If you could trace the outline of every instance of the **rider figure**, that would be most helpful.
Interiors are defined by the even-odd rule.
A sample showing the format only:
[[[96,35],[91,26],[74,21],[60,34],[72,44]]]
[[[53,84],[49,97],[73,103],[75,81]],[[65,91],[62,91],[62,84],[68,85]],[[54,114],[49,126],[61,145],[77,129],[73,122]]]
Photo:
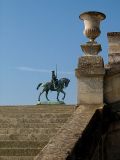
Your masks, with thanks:
[[[55,71],[52,71],[52,77],[51,81],[54,87],[54,89],[57,89],[58,81],[56,74],[55,76]]]

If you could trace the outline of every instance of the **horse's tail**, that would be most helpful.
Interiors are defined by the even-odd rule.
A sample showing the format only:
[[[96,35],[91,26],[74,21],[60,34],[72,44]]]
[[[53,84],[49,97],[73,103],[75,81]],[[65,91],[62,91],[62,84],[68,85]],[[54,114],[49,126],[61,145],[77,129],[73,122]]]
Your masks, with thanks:
[[[42,84],[43,83],[39,83],[36,89],[38,90],[39,88]]]

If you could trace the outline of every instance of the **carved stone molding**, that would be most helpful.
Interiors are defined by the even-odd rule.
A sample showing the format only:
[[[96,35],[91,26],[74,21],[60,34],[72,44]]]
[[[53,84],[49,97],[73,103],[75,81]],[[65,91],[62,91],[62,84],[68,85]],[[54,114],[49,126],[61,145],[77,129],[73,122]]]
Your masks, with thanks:
[[[108,41],[110,44],[113,43],[120,43],[120,32],[109,32],[107,33]]]
[[[88,44],[81,45],[81,48],[85,55],[98,55],[98,54],[102,49],[101,50],[101,45],[100,44],[90,43],[86,43]]]

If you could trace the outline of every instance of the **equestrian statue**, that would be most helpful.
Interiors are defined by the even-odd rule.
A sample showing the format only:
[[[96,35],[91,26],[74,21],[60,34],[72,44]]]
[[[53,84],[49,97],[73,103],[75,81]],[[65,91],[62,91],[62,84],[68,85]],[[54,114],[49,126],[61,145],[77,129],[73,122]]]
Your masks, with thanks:
[[[68,87],[68,85],[70,81],[69,79],[65,78],[60,78],[58,81],[57,76],[57,70],[55,75],[55,71],[52,71],[52,77],[50,82],[47,82],[43,84],[44,83],[39,83],[37,87],[37,91],[41,85],[42,89],[43,88],[39,95],[38,100],[40,103],[40,99],[41,95],[45,92],[45,94],[47,101],[50,101],[48,97],[49,90],[50,91],[56,91],[57,93],[57,101],[60,102],[61,102],[59,99],[59,94],[62,93],[63,95],[62,100],[64,100],[66,95],[66,93],[62,90],[67,87]]]

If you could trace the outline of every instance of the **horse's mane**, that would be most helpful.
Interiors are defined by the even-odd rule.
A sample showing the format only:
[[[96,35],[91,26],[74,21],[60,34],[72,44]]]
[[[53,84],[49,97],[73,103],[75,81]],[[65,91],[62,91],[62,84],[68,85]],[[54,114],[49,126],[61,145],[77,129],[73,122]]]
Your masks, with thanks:
[[[60,78],[59,80],[68,80],[68,78],[62,77],[64,78]]]

